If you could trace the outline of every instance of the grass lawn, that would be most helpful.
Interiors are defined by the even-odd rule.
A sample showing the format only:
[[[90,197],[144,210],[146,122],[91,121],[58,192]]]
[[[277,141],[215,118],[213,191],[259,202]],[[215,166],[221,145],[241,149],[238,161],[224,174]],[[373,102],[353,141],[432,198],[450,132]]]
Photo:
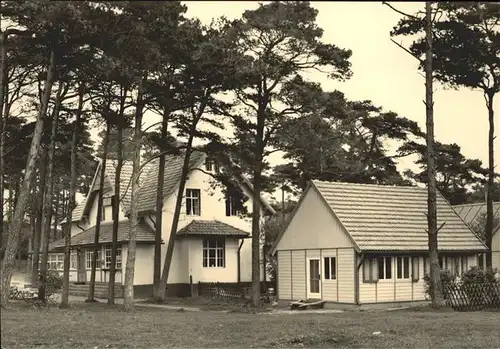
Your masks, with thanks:
[[[153,348],[177,347],[202,348],[247,348],[251,347],[268,348],[290,347],[361,348],[500,348],[500,312],[474,312],[468,313],[419,311],[365,312],[350,312],[330,314],[299,314],[287,315],[199,312],[179,312],[160,309],[136,307],[135,313],[125,313],[120,306],[109,307],[103,304],[82,304],[76,303],[68,311],[55,308],[35,309],[25,304],[12,304],[11,309],[1,310],[1,343],[3,348]],[[381,335],[372,335],[376,331],[380,331]]]

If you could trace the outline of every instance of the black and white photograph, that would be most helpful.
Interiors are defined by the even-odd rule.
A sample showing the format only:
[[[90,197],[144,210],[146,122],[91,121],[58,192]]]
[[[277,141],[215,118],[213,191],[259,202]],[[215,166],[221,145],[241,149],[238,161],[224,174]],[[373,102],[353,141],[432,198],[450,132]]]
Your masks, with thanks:
[[[126,348],[500,348],[500,30],[500,2],[414,1],[100,1],[1,0],[0,9],[0,349],[29,348],[119,349]]]

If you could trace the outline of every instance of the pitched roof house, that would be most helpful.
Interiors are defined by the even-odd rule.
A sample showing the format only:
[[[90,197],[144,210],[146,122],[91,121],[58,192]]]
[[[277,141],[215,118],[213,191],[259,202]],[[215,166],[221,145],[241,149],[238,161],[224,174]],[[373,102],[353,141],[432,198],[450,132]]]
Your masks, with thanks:
[[[281,300],[320,299],[332,302],[358,304],[425,300],[423,276],[429,271],[427,224],[427,192],[426,188],[311,181],[304,192],[288,223],[273,246],[272,253],[277,253],[278,265],[278,295]],[[486,250],[485,246],[442,196],[437,194],[438,226],[445,222],[438,236],[441,267],[460,273],[477,263],[477,254]]]
[[[457,205],[453,207],[466,223],[473,228],[480,224],[485,224],[486,207],[486,203],[476,203],[470,204]],[[498,268],[500,271],[500,202],[494,202],[493,205],[494,223],[492,241],[492,264],[493,268]],[[485,265],[484,256],[479,259],[481,265]]]
[[[167,289],[168,294],[183,295],[189,293],[190,283],[219,281],[228,283],[251,282],[251,244],[248,240],[251,230],[251,220],[239,211],[234,199],[225,195],[220,183],[214,187],[214,179],[211,175],[225,167],[199,151],[193,151],[190,161],[190,172],[186,182],[182,207]],[[139,179],[139,195],[138,200],[139,222],[137,235],[136,268],[134,283],[136,294],[150,296],[152,291],[155,232],[155,216],[159,161],[157,158],[144,166]],[[97,196],[99,188],[99,164],[91,188],[83,200],[77,205],[72,214],[71,230],[72,234],[71,281],[83,283],[90,279],[92,253],[97,215]],[[105,170],[104,197],[99,243],[100,249],[99,265],[96,277],[97,282],[108,282],[111,257],[112,225],[112,201],[116,169],[115,161],[107,160]],[[128,217],[130,213],[132,163],[125,162],[121,171],[119,224],[118,231],[119,254],[116,279],[118,283],[124,281],[129,225]],[[171,155],[166,158],[163,193],[164,201],[162,224],[162,241],[168,243],[184,157]],[[250,213],[254,197],[251,185],[240,174],[234,174],[234,178],[248,199],[244,205]],[[50,260],[56,268],[61,267],[64,239],[50,244],[51,255]],[[274,214],[273,208],[261,197],[263,214]],[[166,245],[163,243],[161,256],[162,264],[166,253]]]

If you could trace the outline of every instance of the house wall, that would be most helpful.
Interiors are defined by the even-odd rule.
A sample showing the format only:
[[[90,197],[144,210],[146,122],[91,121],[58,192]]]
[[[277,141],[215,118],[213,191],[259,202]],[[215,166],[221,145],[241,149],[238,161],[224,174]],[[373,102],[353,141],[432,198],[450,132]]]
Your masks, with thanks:
[[[188,261],[188,267],[185,273],[188,277],[187,283],[189,280],[189,275],[191,275],[193,279],[193,283],[202,282],[213,282],[215,281],[231,283],[237,282],[237,259],[238,239],[232,238],[227,238],[225,241],[225,267],[221,268],[213,268],[203,267],[203,238],[192,238],[190,239],[182,239],[182,243],[187,247],[186,249],[189,254]]]
[[[98,195],[94,195],[94,197],[91,208],[89,214],[89,220],[86,228],[91,227],[95,225],[97,221]],[[112,222],[112,202],[111,198],[104,198],[103,201],[104,210],[105,210],[103,222]],[[127,219],[124,214],[122,205],[120,204],[119,216],[119,220]]]
[[[355,253],[353,248],[312,249],[292,250],[280,250],[277,252],[278,264],[278,298],[281,300],[296,300],[309,298],[307,292],[308,283],[309,281],[307,277],[308,259],[312,258],[316,258],[320,260],[320,273],[321,277],[320,288],[320,298],[328,301],[342,303],[354,303],[354,263]],[[324,257],[335,257],[336,261],[336,278],[333,280],[326,280],[324,273]]]
[[[278,297],[283,300],[307,298],[307,271],[309,258],[319,258],[321,267],[321,278],[320,289],[321,298],[328,301],[343,303],[354,303],[354,261],[355,255],[354,246],[350,238],[346,233],[342,225],[321,197],[315,188],[310,187],[304,196],[297,210],[292,218],[276,248],[278,257]],[[324,280],[324,257],[336,257],[336,280]]]
[[[500,231],[496,231],[495,235],[493,236],[492,243],[492,264],[493,268],[497,268],[500,272]]]
[[[324,248],[352,248],[353,244],[350,238],[346,233],[340,222],[334,215],[315,188],[310,187],[305,195],[302,199],[302,202],[292,218],[286,230],[278,244],[275,250],[315,249]]]
[[[225,195],[220,187],[212,188],[213,178],[209,175],[200,171],[191,171],[185,187],[187,189],[200,189],[201,201],[201,213],[199,216],[187,215],[185,199],[182,202],[181,211],[179,219],[178,230],[182,229],[193,220],[218,220],[247,232],[251,233],[251,218],[244,216],[226,216]],[[195,259],[200,257],[200,264],[202,255],[201,246],[201,240],[198,240],[199,244],[195,244],[192,240],[180,239],[176,241],[172,267],[171,272],[175,274],[169,275],[169,282],[176,282],[184,283],[189,282],[189,274],[187,270],[185,274],[180,264],[187,263],[188,258],[192,258],[193,263],[197,263]],[[162,261],[166,253],[166,248],[170,234],[170,229],[173,219],[177,197],[177,187],[174,193],[165,200],[163,209],[162,232],[162,238],[165,244],[162,250]],[[251,240],[246,238],[241,250],[241,281],[251,281]],[[231,241],[226,247],[227,266],[232,259],[230,268],[236,269],[236,255],[233,250],[238,248],[238,245],[241,240],[236,241]],[[233,282],[237,282],[237,277],[235,272],[226,271],[224,278]],[[208,280],[208,274],[204,273],[197,273],[200,277],[206,281],[223,281],[217,279],[218,273],[213,274],[213,278]],[[252,199],[249,193],[245,191],[249,198],[244,204],[249,213],[252,211]],[[149,225],[153,228],[153,222],[146,220]],[[261,279],[262,281],[265,273],[261,273]],[[188,244],[184,247],[181,247],[183,243]],[[230,278],[226,275],[232,275],[236,275]],[[178,268],[174,268],[177,262]],[[228,248],[233,249],[231,253]],[[264,211],[260,211],[262,216]],[[261,259],[263,255],[261,249]],[[193,251],[188,250],[192,247]]]
[[[426,256],[418,256],[418,281],[412,281],[413,260],[410,255],[410,279],[397,279],[397,270],[396,257],[392,256],[391,268],[392,272],[392,279],[380,279],[376,282],[363,282],[363,275],[364,271],[362,266],[360,269],[359,276],[360,293],[359,291],[359,300],[361,304],[372,303],[391,302],[414,301],[421,301],[426,300],[424,276],[429,273],[429,266],[427,262],[423,263]],[[467,260],[467,269],[473,266],[477,265],[477,255],[463,255]],[[444,264],[443,269],[451,270],[453,256],[444,256]]]

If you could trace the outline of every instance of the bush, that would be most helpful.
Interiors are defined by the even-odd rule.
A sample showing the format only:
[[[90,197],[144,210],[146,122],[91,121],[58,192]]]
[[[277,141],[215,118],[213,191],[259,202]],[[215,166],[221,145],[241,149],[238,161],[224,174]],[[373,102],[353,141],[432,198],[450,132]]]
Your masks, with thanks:
[[[487,268],[486,270],[482,270],[476,266],[473,266],[467,271],[462,276],[461,280],[464,285],[472,284],[495,283],[500,283],[500,279],[497,277],[498,271],[497,269]]]
[[[441,270],[440,278],[442,286],[443,285],[449,285],[453,284],[457,282],[457,277],[449,271],[447,270]],[[431,290],[432,288],[430,280],[430,275],[426,274],[423,279],[424,279],[425,284],[424,288],[425,294],[429,297],[431,297]]]
[[[51,294],[59,292],[62,288],[63,280],[62,275],[60,275],[58,271],[53,269],[49,269],[47,270],[46,283],[46,293],[50,295]]]

